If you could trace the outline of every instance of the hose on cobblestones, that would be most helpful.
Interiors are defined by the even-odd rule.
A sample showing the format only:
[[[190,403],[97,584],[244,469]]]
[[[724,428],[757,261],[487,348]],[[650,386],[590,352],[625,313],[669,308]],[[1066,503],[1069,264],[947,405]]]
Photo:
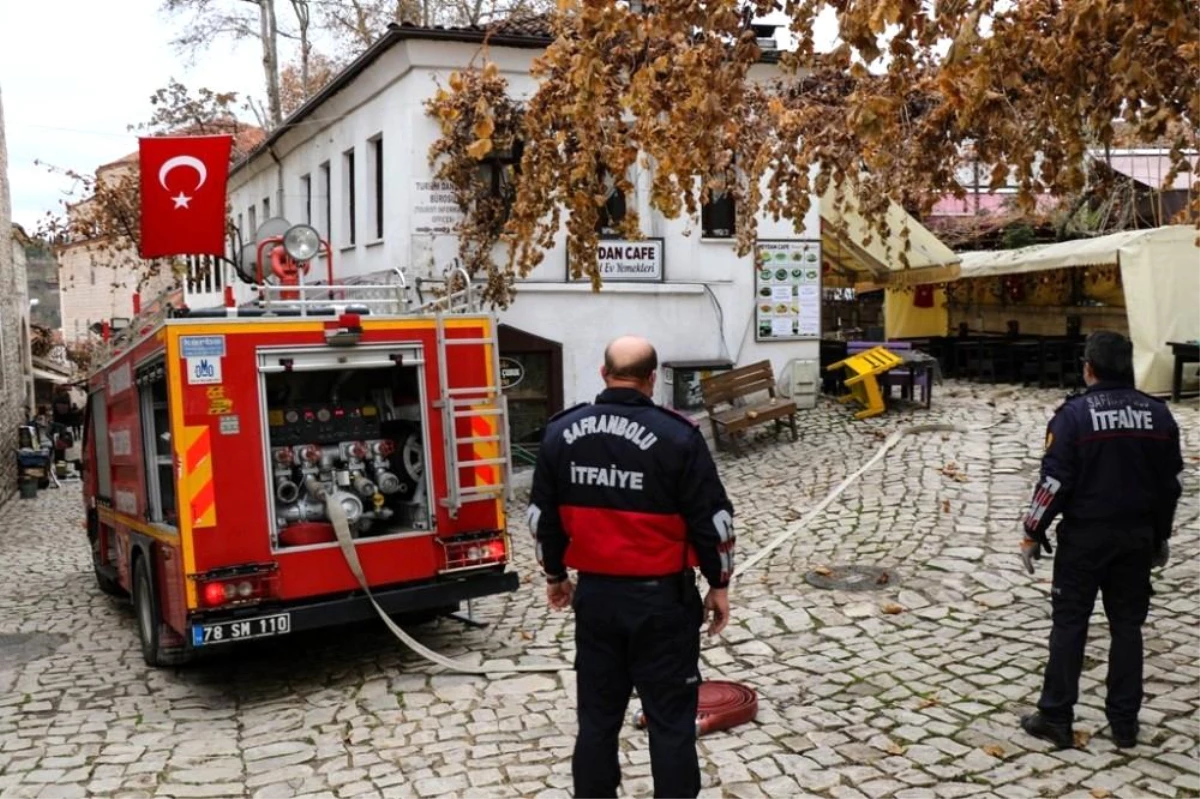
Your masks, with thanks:
[[[367,583],[351,534],[348,520],[339,502],[325,501],[326,511],[334,529],[339,546],[349,568],[375,610],[388,628],[396,637],[418,655],[428,661],[457,673],[472,674],[481,674],[505,672],[555,672],[572,670],[573,666],[567,662],[555,663],[521,664],[495,663],[484,662],[478,665],[465,663],[442,655],[426,647],[401,628],[382,608],[375,599]]]
[[[987,430],[1003,422],[1009,417],[1004,413],[1000,419],[990,424],[979,427],[967,427],[962,425],[947,423],[934,423],[914,425],[902,428],[892,433],[865,464],[844,479],[815,506],[797,522],[790,525],[751,557],[734,570],[734,578],[740,578],[766,558],[780,546],[806,528],[847,488],[878,463],[893,448],[904,438],[911,435],[934,432],[947,432],[966,433]]]
[[[573,670],[573,665],[565,662],[521,664],[485,662],[477,665],[466,663],[441,655],[420,643],[392,620],[375,599],[369,587],[355,548],[345,513],[339,502],[325,501],[326,511],[334,529],[339,546],[349,568],[375,610],[390,631],[416,654],[428,661],[457,673],[476,674],[519,672],[556,672]],[[807,514],[776,537],[735,570],[734,577],[740,577],[768,556],[781,545],[805,528],[849,486],[875,465],[906,436],[932,432],[952,432],[965,433],[986,430],[1003,422],[1009,416],[1005,414],[993,424],[972,428],[960,425],[941,423],[913,425],[895,431],[865,464],[841,482]],[[752,689],[732,683],[724,683],[737,689],[738,698],[732,698],[719,688],[715,697],[717,703],[715,721],[704,722],[703,718],[697,719],[698,731],[703,723],[711,725],[705,729],[723,729],[753,718],[757,710],[757,698]],[[726,708],[726,701],[734,703]],[[702,685],[715,685],[708,681]],[[746,692],[753,701],[752,707]]]

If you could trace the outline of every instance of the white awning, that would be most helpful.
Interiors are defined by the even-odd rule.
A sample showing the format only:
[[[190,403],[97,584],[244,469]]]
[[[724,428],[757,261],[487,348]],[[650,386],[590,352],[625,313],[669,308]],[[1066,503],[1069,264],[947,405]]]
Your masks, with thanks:
[[[1116,266],[1120,263],[1118,254],[1123,248],[1149,237],[1161,237],[1160,229],[1126,231],[1095,238],[1062,242],[1046,245],[1035,245],[1014,250],[969,252],[961,253],[961,278],[988,277],[1084,266]]]
[[[962,253],[961,279],[971,279],[1086,266],[1119,266],[1130,337],[1134,346],[1134,363],[1137,386],[1144,391],[1161,392],[1170,388],[1174,356],[1168,343],[1200,340],[1200,312],[1196,299],[1200,294],[1200,250],[1196,245],[1198,231],[1190,226],[1177,225],[1143,230],[1127,231],[1090,239],[1027,247],[1016,250]]]

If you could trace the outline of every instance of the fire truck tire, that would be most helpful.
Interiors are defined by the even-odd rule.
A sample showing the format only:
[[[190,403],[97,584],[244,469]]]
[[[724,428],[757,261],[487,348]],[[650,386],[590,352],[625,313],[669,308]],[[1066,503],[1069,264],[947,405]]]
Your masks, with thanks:
[[[157,667],[180,665],[188,661],[192,653],[185,646],[169,647],[163,645],[161,632],[162,624],[159,605],[147,561],[145,556],[135,559],[133,583],[133,602],[141,644],[143,657],[148,666]]]

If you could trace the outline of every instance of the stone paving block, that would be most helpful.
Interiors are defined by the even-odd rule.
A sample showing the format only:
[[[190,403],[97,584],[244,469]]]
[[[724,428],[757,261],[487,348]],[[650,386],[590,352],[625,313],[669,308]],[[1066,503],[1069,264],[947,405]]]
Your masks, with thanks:
[[[1200,605],[1189,564],[1200,558],[1200,484],[1195,469],[1184,473],[1186,501],[1177,514],[1172,566],[1156,574],[1156,603],[1146,628],[1147,678],[1142,748],[1120,753],[1102,736],[1083,751],[1060,753],[1018,731],[1017,716],[1036,699],[1048,632],[1049,562],[1031,579],[1016,564],[1011,537],[1035,480],[1046,421],[1062,392],[1021,389],[990,401],[999,387],[946,383],[927,412],[897,408],[877,420],[857,422],[829,402],[805,412],[803,441],[760,442],[740,458],[716,457],[738,514],[739,556],[755,551],[814,502],[873,453],[880,441],[868,432],[918,422],[991,423],[1002,406],[1008,420],[984,433],[913,436],[737,586],[733,621],[722,639],[703,643],[705,677],[744,681],[760,690],[759,721],[700,740],[705,796],[757,795],[848,799],[859,796],[1090,796],[1091,787],[1123,781],[1113,797],[1196,795]],[[569,759],[575,732],[574,673],[457,675],[425,665],[372,625],[273,643],[252,654],[212,660],[187,673],[141,667],[129,613],[90,588],[90,555],[77,527],[82,506],[76,486],[0,507],[0,602],[8,629],[61,633],[69,641],[51,657],[0,674],[0,794],[35,797],[84,789],[89,795],[176,796],[217,785],[234,796],[552,796],[571,791]],[[443,622],[412,629],[425,644],[464,660],[548,661],[574,657],[572,616],[547,612],[539,584],[526,581],[513,593],[477,601],[475,611],[491,627],[475,631]],[[879,563],[900,576],[900,586],[869,594],[813,590],[796,577],[817,564]],[[1081,730],[1102,727],[1106,626],[1097,609],[1079,710]],[[625,725],[621,732],[626,796],[651,793],[646,735]],[[1174,404],[1188,459],[1200,457],[1200,410]],[[514,568],[524,576],[536,571],[529,537],[514,536]],[[969,479],[952,482],[941,471],[952,460]],[[789,504],[778,502],[780,486],[799,486]],[[894,617],[879,612],[886,600],[906,608]],[[868,744],[879,737],[895,744],[903,754]],[[520,519],[524,500],[517,499],[509,517]],[[999,759],[982,751],[993,744],[1004,750]],[[58,782],[17,782],[31,775]]]

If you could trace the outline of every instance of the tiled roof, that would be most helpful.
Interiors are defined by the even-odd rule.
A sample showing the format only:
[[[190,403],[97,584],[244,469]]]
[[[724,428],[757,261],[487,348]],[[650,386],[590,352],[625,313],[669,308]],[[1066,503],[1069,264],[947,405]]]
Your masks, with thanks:
[[[172,131],[169,135],[176,136],[207,135],[216,135],[222,133],[229,133],[233,135],[233,140],[231,161],[236,162],[251,152],[266,139],[266,133],[262,128],[237,121],[232,120],[226,123],[216,123],[189,126]],[[135,151],[120,158],[97,167],[97,172],[125,165],[136,164],[139,158],[139,153]]]
[[[450,38],[455,34],[459,34],[470,40],[476,40],[482,37],[520,37],[551,40],[555,37],[551,14],[547,13],[525,13],[478,25],[456,26],[424,26],[406,22],[394,24],[388,27],[403,34],[441,33]]]
[[[511,17],[487,25],[483,28],[489,32],[513,35],[521,35],[535,37],[553,38],[555,34],[553,27],[552,18],[549,13],[541,13],[537,14],[528,14]]]

